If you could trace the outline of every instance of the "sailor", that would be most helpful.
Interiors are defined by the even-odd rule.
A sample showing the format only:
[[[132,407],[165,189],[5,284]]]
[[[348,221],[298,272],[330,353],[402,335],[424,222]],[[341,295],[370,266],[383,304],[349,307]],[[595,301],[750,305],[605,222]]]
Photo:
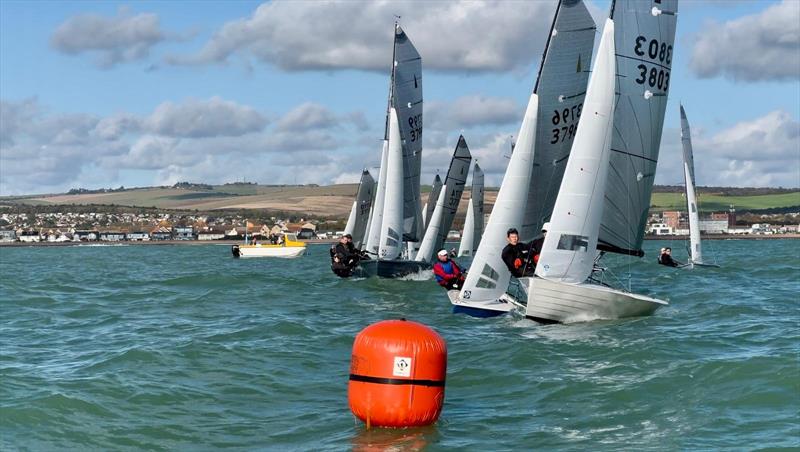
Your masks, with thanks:
[[[340,238],[338,243],[331,247],[330,251],[331,261],[331,267],[334,273],[341,277],[347,277],[351,276],[353,271],[360,260],[360,253],[355,247],[352,242],[352,235],[346,234]]]
[[[512,275],[516,277],[532,276],[534,264],[532,263],[531,248],[531,244],[527,244],[519,241],[519,234],[516,228],[510,228],[507,232],[507,239],[508,243],[502,251],[501,256]]]
[[[671,247],[661,248],[661,254],[658,259],[658,263],[662,265],[673,267],[678,267],[682,265],[678,262],[674,260],[671,255]]]
[[[433,266],[433,270],[437,283],[448,290],[459,289],[463,284],[465,277],[462,271],[454,260],[450,259],[449,253],[446,249],[442,249],[437,254],[437,261]]]
[[[550,222],[545,222],[542,227],[541,231],[543,236],[534,240],[531,244],[531,251],[533,254],[532,264],[534,269],[534,271],[539,259],[547,232],[550,226]]]

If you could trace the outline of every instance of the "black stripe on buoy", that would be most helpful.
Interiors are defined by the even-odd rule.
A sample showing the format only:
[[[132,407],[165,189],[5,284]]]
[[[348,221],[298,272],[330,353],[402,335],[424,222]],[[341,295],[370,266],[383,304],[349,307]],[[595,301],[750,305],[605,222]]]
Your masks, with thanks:
[[[380,384],[397,385],[414,385],[436,387],[445,387],[445,381],[414,379],[398,379],[378,377],[374,377],[355,374],[350,374],[349,378],[351,381],[355,381]]]

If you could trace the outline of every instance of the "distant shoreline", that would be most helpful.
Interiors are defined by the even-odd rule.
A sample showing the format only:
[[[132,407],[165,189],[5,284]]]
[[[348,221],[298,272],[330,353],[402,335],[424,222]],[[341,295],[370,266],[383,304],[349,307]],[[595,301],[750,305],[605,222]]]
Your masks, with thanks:
[[[0,247],[22,247],[97,246],[117,246],[144,245],[148,246],[187,245],[228,245],[243,244],[242,240],[160,240],[158,241],[115,241],[69,242],[0,242]],[[800,239],[800,234],[774,234],[770,235],[703,235],[701,240],[766,240],[789,239]],[[644,240],[661,240],[665,241],[682,240],[688,240],[689,236],[645,236]],[[335,243],[337,239],[321,239],[317,240],[301,240],[307,244],[330,244]]]

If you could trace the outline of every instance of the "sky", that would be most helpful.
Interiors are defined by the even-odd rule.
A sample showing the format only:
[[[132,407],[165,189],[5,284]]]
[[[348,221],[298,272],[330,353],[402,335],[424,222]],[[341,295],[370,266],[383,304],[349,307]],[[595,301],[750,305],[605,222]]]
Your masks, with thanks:
[[[396,16],[422,56],[424,81],[423,183],[431,183],[437,171],[445,172],[460,133],[486,173],[488,186],[499,186],[507,166],[511,136],[516,135],[533,85],[556,2],[543,0],[457,1],[162,1],[0,1],[0,195],[64,192],[72,188],[169,185],[182,181],[214,184],[243,181],[265,184],[357,183],[361,170],[379,165],[389,78],[393,25]],[[697,185],[800,187],[800,0],[680,0],[671,85],[655,183],[683,183],[678,104],[683,103],[692,127]],[[609,0],[585,0],[597,22],[608,16]]]

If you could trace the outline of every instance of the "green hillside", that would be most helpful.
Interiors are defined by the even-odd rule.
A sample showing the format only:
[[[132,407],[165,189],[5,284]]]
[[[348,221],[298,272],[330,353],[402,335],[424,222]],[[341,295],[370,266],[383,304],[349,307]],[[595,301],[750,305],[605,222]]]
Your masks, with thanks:
[[[726,211],[733,204],[737,211],[748,210],[756,210],[796,206],[800,207],[800,192],[787,193],[753,196],[728,196],[716,194],[702,194],[698,196],[698,204],[700,211],[706,212],[719,211]],[[686,210],[686,204],[685,196],[681,193],[653,193],[651,199],[651,211],[676,210]]]

